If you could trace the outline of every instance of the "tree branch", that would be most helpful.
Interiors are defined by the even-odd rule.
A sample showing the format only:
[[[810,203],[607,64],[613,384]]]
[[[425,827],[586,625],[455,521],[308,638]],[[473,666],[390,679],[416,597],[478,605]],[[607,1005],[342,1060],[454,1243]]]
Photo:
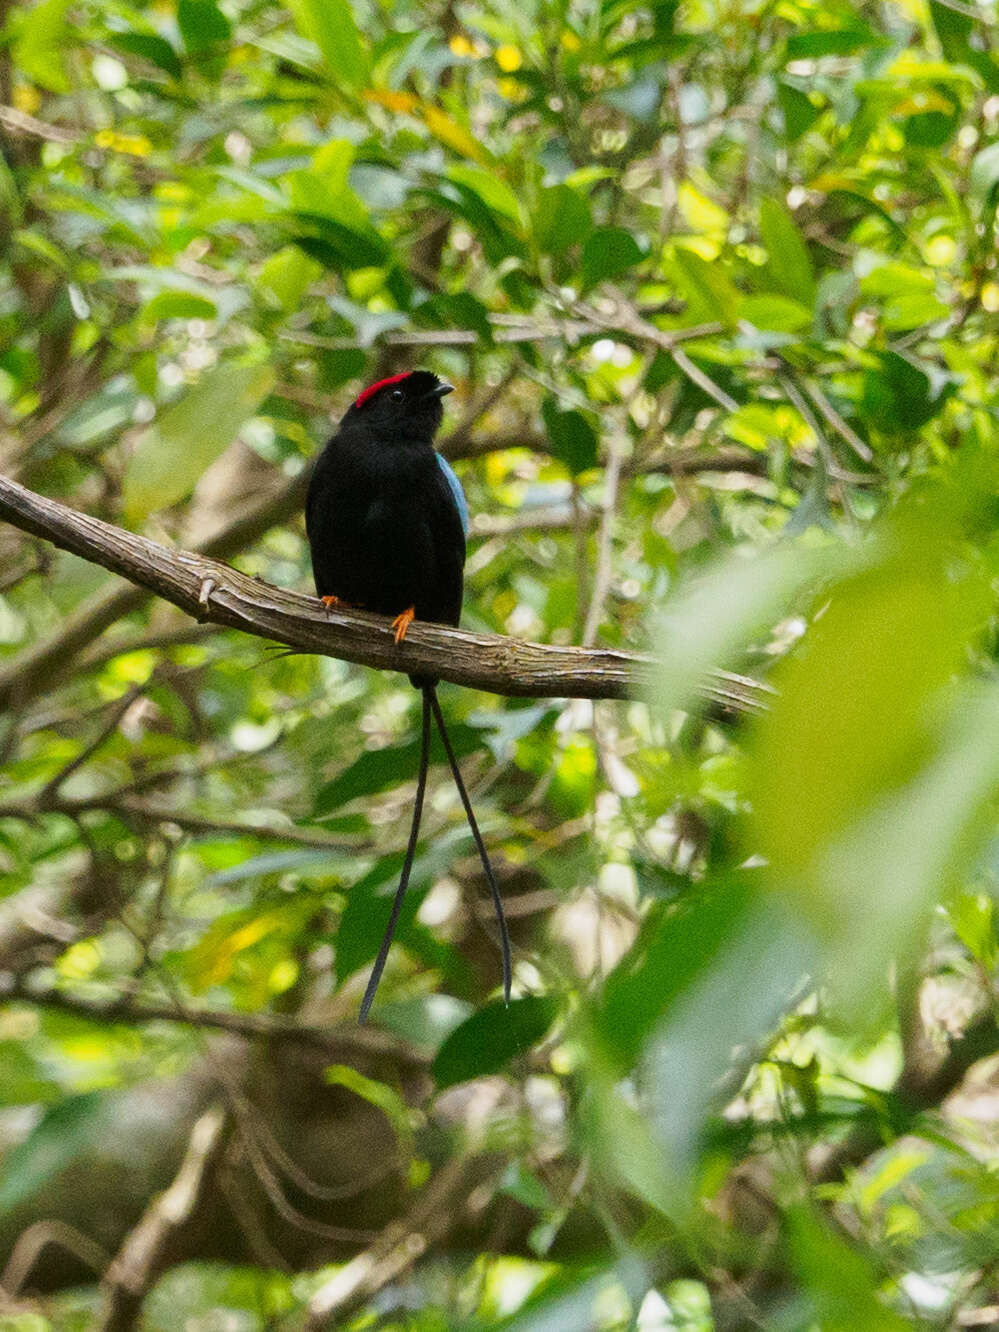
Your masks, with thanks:
[[[0,517],[81,557],[109,569],[164,598],[198,619],[275,640],[302,652],[332,656],[372,667],[434,676],[453,683],[508,696],[624,698],[652,679],[657,661],[650,655],[603,649],[584,649],[525,642],[494,635],[477,634],[416,622],[401,645],[396,645],[388,618],[359,612],[327,611],[317,598],[271,586],[202,554],[171,550],[149,539],[88,516],[39,495],[9,479],[0,476]],[[710,703],[735,712],[762,710],[769,690],[756,680],[719,672],[701,690]],[[0,705],[6,701],[0,676]]]
[[[341,1327],[374,1296],[392,1282],[396,1281],[429,1251],[442,1242],[472,1208],[477,1189],[500,1173],[506,1163],[497,1154],[483,1154],[448,1161],[434,1175],[419,1195],[409,1216],[388,1226],[375,1242],[322,1284],[308,1302],[303,1332],[323,1332]]]
[[[106,588],[67,618],[62,630],[34,646],[0,671],[0,709],[27,705],[63,676],[69,663],[110,625],[141,608],[148,597],[147,585]],[[308,475],[303,473],[234,519],[197,547],[202,554],[225,559],[249,545],[273,526],[289,518],[304,505]],[[43,527],[37,533],[65,549],[72,549]],[[6,508],[0,505],[0,515],[28,531]],[[15,483],[0,477],[0,494]],[[87,558],[111,568],[88,553],[81,552]]]
[[[219,1009],[195,1008],[140,999],[125,992],[108,1000],[85,998],[62,989],[35,987],[13,973],[0,973],[0,995],[5,1003],[16,1001],[38,1008],[50,1008],[102,1024],[142,1025],[151,1022],[163,1022],[222,1032],[245,1039],[290,1042],[320,1050],[332,1062],[345,1062],[355,1059],[383,1058],[411,1071],[422,1071],[430,1059],[408,1043],[372,1028],[361,1028],[354,1025],[319,1027],[282,1014],[267,1012],[237,1012]]]
[[[100,1332],[129,1332],[138,1324],[143,1301],[160,1273],[173,1235],[188,1222],[207,1187],[212,1168],[225,1146],[227,1119],[222,1107],[212,1107],[194,1123],[184,1160],[170,1187],[151,1202],[140,1222],[127,1237],[104,1276],[102,1286],[105,1302],[98,1326]]]

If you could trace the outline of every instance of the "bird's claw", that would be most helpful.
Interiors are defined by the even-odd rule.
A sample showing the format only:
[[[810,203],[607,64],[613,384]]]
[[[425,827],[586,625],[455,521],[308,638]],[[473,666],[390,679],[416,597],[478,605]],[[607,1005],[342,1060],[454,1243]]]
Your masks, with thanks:
[[[409,607],[394,618],[392,625],[396,645],[400,644],[405,638],[409,626],[415,618],[415,607]]]

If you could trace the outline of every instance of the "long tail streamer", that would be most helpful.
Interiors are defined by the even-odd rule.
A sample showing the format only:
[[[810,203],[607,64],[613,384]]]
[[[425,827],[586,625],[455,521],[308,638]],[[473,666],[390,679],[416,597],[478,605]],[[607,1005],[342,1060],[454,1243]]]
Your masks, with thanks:
[[[388,924],[363,997],[359,1017],[360,1025],[366,1021],[387,959],[407,890],[417,844],[425,793],[428,768],[431,724],[431,713],[428,704],[427,693],[432,691],[432,687],[423,691],[421,748],[419,762],[417,788],[407,849]]]
[[[512,979],[511,944],[501,896],[446,727],[434,685],[423,685],[422,728],[417,788],[407,849],[389,920],[362,1001],[359,1018],[361,1025],[366,1021],[376,993],[393,939],[409,882],[417,844],[426,788],[432,714],[440,734],[453,778],[491,891],[500,937],[505,1002],[510,1003]]]
[[[424,694],[425,702],[429,700],[445,750],[451,770],[480,858],[491,891],[500,939],[505,1003],[510,1004],[512,977],[511,948],[509,933],[501,896],[458,764],[445,724],[435,688],[430,688]]]

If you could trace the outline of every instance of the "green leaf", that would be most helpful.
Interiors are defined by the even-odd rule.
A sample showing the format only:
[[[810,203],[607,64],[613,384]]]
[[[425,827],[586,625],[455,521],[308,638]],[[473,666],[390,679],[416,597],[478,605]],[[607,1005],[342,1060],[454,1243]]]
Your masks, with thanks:
[[[911,1332],[914,1323],[889,1310],[877,1297],[877,1275],[873,1264],[864,1252],[852,1246],[803,1206],[789,1212],[787,1223],[788,1241],[791,1263],[813,1308],[816,1324],[825,1332],[850,1332],[861,1327],[866,1332]]]
[[[574,477],[596,466],[598,457],[598,439],[595,431],[586,416],[579,409],[560,410],[554,398],[548,394],[542,404],[542,414],[554,455],[565,464]]]
[[[413,739],[401,744],[363,752],[356,761],[320,788],[315,797],[312,819],[322,819],[341,810],[343,806],[356,799],[373,795],[415,778],[420,748],[419,741]],[[448,730],[456,756],[459,760],[482,749],[484,745],[483,732],[462,723],[448,723]],[[446,756],[435,732],[432,738],[430,764],[446,762]]]
[[[0,1176],[0,1213],[7,1212],[36,1193],[49,1179],[71,1163],[93,1141],[104,1118],[101,1113],[104,1103],[102,1093],[91,1092],[82,1095],[70,1096],[46,1112],[25,1140],[6,1154]]]
[[[602,1039],[607,1063],[620,1073],[636,1060],[649,1031],[670,1009],[729,942],[736,938],[748,917],[753,899],[744,881],[719,884],[679,904],[659,906],[651,912],[633,948],[624,957],[606,981],[603,999],[595,1015],[594,1032]]]
[[[991,971],[995,965],[999,948],[996,927],[996,904],[993,898],[984,893],[960,892],[947,905],[947,913],[956,934],[977,962]]]
[[[886,262],[876,266],[860,280],[860,289],[863,294],[880,302],[882,321],[887,328],[901,330],[915,328],[947,317],[950,313],[948,305],[937,297],[935,280],[932,274],[898,262]]]
[[[402,851],[380,858],[368,873],[350,887],[347,904],[336,933],[335,948],[337,974],[343,980],[376,958],[389,915],[391,898],[398,880],[404,857]],[[469,837],[464,828],[457,828],[447,834],[439,835],[416,856],[396,931],[396,940],[431,966],[452,974],[456,972],[454,951],[448,946],[437,942],[431,932],[414,919],[431,882],[452,865],[456,850]]]
[[[448,169],[446,178],[472,192],[493,213],[498,214],[514,224],[519,232],[523,225],[522,209],[517,194],[493,171],[470,164],[456,164]]]
[[[0,1040],[0,1107],[27,1106],[61,1099],[63,1094],[57,1083],[46,1078],[40,1062],[32,1057],[31,1046],[25,1040]]]
[[[790,142],[795,143],[811,128],[822,113],[823,108],[822,104],[816,105],[807,92],[790,79],[783,78],[777,80],[777,101],[784,118],[785,132]]]
[[[888,435],[903,435],[918,429],[938,415],[957,388],[957,379],[900,352],[888,351],[876,354],[876,367],[864,371],[859,409],[861,416]]]
[[[588,236],[584,245],[582,260],[582,280],[583,290],[589,290],[600,282],[618,277],[643,260],[645,256],[630,231],[620,227],[604,227],[594,231]]]
[[[988,612],[987,580],[959,562],[944,510],[931,514],[909,514],[865,554],[869,566],[825,588],[829,606],[808,631],[806,650],[790,658],[773,679],[779,693],[756,729],[748,788],[756,847],[767,860],[774,879],[798,905],[824,947],[831,983],[856,1013],[883,979],[889,958],[914,946],[927,905],[948,889],[975,844],[977,822],[999,779],[999,692],[954,692],[951,681]],[[862,685],[853,678],[853,663],[862,663]]]
[[[217,314],[217,308],[213,302],[205,297],[191,292],[177,291],[163,291],[154,296],[143,308],[141,316],[143,322],[152,323],[168,319],[198,319],[207,320],[214,319]]]
[[[154,34],[134,31],[122,33],[109,33],[106,39],[109,46],[126,54],[133,55],[161,69],[175,79],[180,79],[182,72],[182,66],[178,54],[166,39]]]
[[[291,314],[297,308],[310,284],[321,275],[321,267],[298,247],[293,245],[284,247],[268,258],[257,276],[257,285],[267,301],[286,314]]]
[[[467,1080],[497,1072],[516,1056],[525,1055],[548,1032],[558,1012],[558,1002],[553,996],[529,996],[514,1000],[508,1005],[498,1001],[487,1004],[452,1032],[441,1047],[430,1070],[439,1088],[445,1088]]]
[[[350,3],[346,0],[286,0],[300,33],[319,47],[330,75],[335,82],[357,90],[366,86],[369,74],[368,59],[363,47]]]
[[[414,1148],[414,1137],[411,1111],[400,1094],[387,1084],[368,1077],[351,1067],[343,1065],[332,1065],[325,1070],[325,1081],[332,1086],[342,1086],[369,1104],[382,1111],[395,1132],[404,1160],[412,1156]]]
[[[64,65],[64,51],[69,33],[66,17],[71,0],[44,0],[30,9],[21,6],[19,27],[13,45],[13,58],[16,68],[25,76],[43,88],[56,93],[68,93],[71,89]]]
[[[994,205],[999,181],[999,141],[985,147],[976,154],[972,162],[969,177],[969,193],[975,200],[984,205]]]
[[[204,374],[184,395],[163,412],[156,422],[142,433],[127,467],[123,484],[123,503],[129,519],[135,523],[149,513],[168,506],[187,495],[206,468],[233,442],[244,422],[252,416],[274,383],[274,371],[268,366],[225,363]]]
[[[810,326],[812,319],[811,309],[798,301],[781,295],[744,296],[740,308],[742,319],[762,330],[794,333]]]
[[[231,35],[231,24],[214,0],[178,0],[177,11],[178,26],[188,53],[192,55],[201,55],[229,42]]]
[[[761,235],[769,255],[768,274],[775,289],[804,306],[810,311],[814,304],[815,292],[814,270],[807,247],[790,213],[783,204],[770,195],[762,200],[760,210],[760,225]]]
[[[694,324],[716,321],[733,328],[739,316],[741,296],[720,263],[710,263],[685,246],[677,246],[673,262],[673,269],[679,286],[688,303],[685,323]]]
[[[828,56],[849,55],[867,46],[884,44],[885,39],[879,37],[866,25],[830,30],[815,30],[794,35],[787,40],[787,52],[789,60],[812,59]]]
[[[564,184],[540,191],[534,215],[534,236],[541,252],[562,255],[570,246],[584,241],[592,228],[592,221],[588,202],[579,192]]]

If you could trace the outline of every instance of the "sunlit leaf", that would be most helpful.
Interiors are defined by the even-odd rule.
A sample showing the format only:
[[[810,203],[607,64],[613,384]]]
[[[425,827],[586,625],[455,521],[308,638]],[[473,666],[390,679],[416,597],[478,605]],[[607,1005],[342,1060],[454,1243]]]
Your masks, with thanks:
[[[355,89],[363,88],[368,78],[368,64],[349,0],[286,0],[301,34],[314,42],[322,53],[329,75],[334,81]]]
[[[244,422],[249,418],[266,395],[274,381],[274,373],[268,366],[225,364],[205,374],[157,419],[140,437],[126,471],[123,490],[125,509],[134,522],[153,510],[169,506],[188,493],[206,467],[232,443]]]

